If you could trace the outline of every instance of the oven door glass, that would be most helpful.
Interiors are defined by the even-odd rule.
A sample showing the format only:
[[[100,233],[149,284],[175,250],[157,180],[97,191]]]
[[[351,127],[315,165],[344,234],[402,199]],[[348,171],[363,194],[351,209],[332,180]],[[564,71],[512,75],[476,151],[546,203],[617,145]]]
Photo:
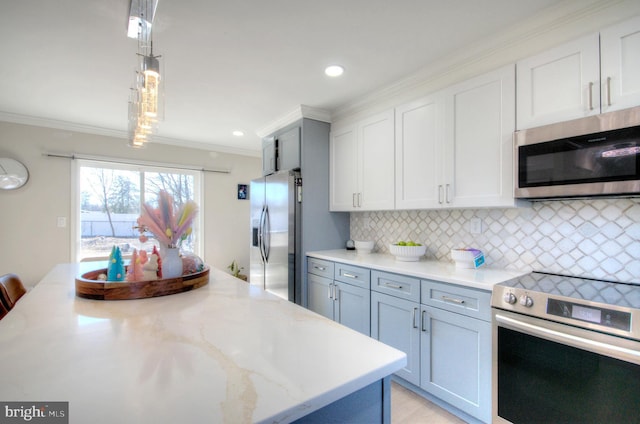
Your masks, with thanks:
[[[640,423],[640,365],[616,359],[502,327],[497,328],[498,365],[497,378],[498,416],[515,423]]]
[[[608,131],[601,133],[521,146],[518,147],[518,187],[523,188],[588,183],[599,183],[636,180],[640,179],[640,126]]]

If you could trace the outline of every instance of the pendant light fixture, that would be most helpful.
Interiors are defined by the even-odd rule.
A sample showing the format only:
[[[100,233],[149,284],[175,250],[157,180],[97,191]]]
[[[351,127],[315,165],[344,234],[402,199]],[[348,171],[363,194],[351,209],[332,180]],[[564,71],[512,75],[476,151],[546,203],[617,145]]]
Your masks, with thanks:
[[[152,26],[158,0],[131,0],[127,35],[138,40],[138,64],[135,71],[134,85],[131,89],[129,103],[129,146],[139,148],[144,147],[156,129],[158,121],[161,117],[163,108],[161,102],[162,98],[161,87],[161,77],[159,57],[153,55]]]

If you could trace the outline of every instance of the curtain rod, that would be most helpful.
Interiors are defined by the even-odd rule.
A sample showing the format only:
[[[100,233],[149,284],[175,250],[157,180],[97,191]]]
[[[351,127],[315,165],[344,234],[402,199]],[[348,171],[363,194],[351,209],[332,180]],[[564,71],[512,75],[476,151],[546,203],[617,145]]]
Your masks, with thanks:
[[[79,155],[74,153],[68,154],[61,154],[44,152],[43,155],[47,157],[71,159],[72,160],[88,160],[131,165],[153,166],[174,169],[198,171],[216,173],[228,174],[232,171],[223,169],[207,169],[203,167],[199,167],[183,165],[175,165],[156,162],[152,162],[132,160],[99,156],[95,156]]]

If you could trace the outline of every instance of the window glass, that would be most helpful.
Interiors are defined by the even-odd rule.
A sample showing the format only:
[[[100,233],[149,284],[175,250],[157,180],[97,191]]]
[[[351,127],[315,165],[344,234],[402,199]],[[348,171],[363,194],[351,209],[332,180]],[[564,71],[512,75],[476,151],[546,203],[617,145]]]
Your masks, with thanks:
[[[193,200],[200,206],[198,191],[200,173],[192,171],[87,161],[80,161],[78,170],[79,190],[79,242],[76,255],[79,260],[108,257],[113,246],[119,246],[124,257],[130,256],[134,248],[150,251],[159,244],[150,233],[145,234],[150,238],[144,243],[140,242],[137,222],[143,203],[148,203],[155,209],[158,205],[158,192],[165,189],[174,199],[174,207],[176,211],[188,200]],[[193,231],[181,244],[181,252],[199,254],[197,241],[201,209],[193,226]]]

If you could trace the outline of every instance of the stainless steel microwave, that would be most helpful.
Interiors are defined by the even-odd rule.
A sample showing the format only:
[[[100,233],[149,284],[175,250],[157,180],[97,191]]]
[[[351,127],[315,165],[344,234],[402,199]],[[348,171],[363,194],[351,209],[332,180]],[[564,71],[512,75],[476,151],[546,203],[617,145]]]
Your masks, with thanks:
[[[514,135],[516,184],[515,197],[526,199],[567,198],[600,196],[608,196],[633,197],[640,196],[640,106],[628,109],[606,113],[555,124],[518,131]]]

